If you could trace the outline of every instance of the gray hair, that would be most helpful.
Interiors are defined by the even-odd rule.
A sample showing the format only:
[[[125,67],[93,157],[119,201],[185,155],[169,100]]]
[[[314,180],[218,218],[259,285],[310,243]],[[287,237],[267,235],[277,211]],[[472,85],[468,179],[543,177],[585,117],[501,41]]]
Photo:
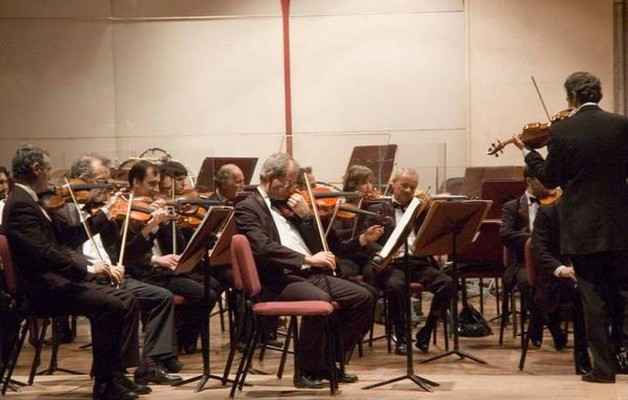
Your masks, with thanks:
[[[418,174],[416,170],[412,168],[411,168],[403,167],[405,168],[400,168],[395,171],[393,175],[392,180],[395,181],[399,179],[402,175],[407,174],[413,175],[417,177],[418,179]]]
[[[226,164],[221,166],[214,176],[214,184],[218,187],[222,187],[225,182],[230,178],[231,178],[236,168],[240,168],[234,164]]]
[[[108,167],[110,166],[110,160],[104,156],[97,153],[90,153],[89,155],[83,156],[76,160],[74,162],[70,168],[68,175],[69,178],[79,178],[86,177],[88,178],[94,175],[94,169],[93,167],[94,161],[99,161],[103,166]]]
[[[582,104],[589,102],[598,103],[602,98],[601,81],[594,75],[588,72],[575,72],[566,79],[564,86],[568,94],[575,93],[576,99]]]
[[[299,164],[289,155],[286,153],[274,153],[267,159],[262,166],[260,173],[260,182],[267,182],[267,177],[268,173],[273,173],[274,176],[279,178],[285,175],[288,168],[292,161],[297,169],[300,168]]]
[[[25,144],[18,148],[12,160],[12,173],[15,180],[20,181],[31,181],[35,178],[32,167],[35,163],[43,164],[45,156],[49,156],[48,152],[42,148],[35,145]]]

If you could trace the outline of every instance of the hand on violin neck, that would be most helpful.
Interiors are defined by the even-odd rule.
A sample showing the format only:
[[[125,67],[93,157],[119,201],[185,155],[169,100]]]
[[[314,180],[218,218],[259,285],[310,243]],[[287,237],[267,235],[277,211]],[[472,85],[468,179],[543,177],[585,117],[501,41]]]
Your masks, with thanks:
[[[310,256],[306,256],[304,261],[305,265],[322,268],[335,269],[336,267],[336,262],[334,254],[330,252],[321,251],[317,253]]]
[[[310,214],[310,209],[307,203],[302,195],[298,193],[294,193],[288,198],[287,203],[291,210],[301,218],[307,218]]]
[[[515,134],[513,137],[513,144],[522,151],[524,147],[525,147],[525,145],[522,140],[521,135],[522,134]]]

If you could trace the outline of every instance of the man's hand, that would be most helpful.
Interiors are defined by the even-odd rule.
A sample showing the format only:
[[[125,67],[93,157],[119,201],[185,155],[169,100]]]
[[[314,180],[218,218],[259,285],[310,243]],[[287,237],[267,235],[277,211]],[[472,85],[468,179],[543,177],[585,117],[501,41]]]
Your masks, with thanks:
[[[300,217],[303,218],[307,217],[310,213],[309,206],[302,195],[298,193],[293,193],[287,201],[288,206]]]
[[[521,134],[517,134],[513,136],[513,144],[522,151],[525,146],[525,145],[521,139],[522,135]]]
[[[160,267],[168,269],[172,271],[173,270],[178,266],[178,263],[180,259],[180,255],[173,254],[170,254],[159,257],[158,257],[154,260],[154,264],[155,264]]]
[[[574,268],[572,267],[565,267],[567,268],[562,268],[559,272],[559,277],[561,278],[565,278],[570,279],[575,282],[577,283],[577,279]]]
[[[334,254],[330,252],[321,251],[313,255],[305,257],[305,264],[310,266],[334,269],[336,268],[336,262]]]
[[[124,278],[125,271],[125,267],[122,265],[110,265],[109,268],[109,274],[111,279],[113,283],[119,284],[123,282]]]
[[[365,245],[371,244],[375,242],[382,236],[384,232],[384,228],[380,225],[375,225],[370,227],[362,234]]]
[[[149,236],[150,232],[157,228],[161,224],[169,219],[167,210],[164,208],[159,208],[151,213],[151,218],[142,230],[143,235],[147,238]]]

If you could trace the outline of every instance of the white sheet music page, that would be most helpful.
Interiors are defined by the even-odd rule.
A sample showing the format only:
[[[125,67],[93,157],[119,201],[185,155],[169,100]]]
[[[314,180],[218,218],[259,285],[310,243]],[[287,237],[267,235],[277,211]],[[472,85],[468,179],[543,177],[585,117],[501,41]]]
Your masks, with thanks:
[[[397,224],[391,235],[384,246],[380,252],[380,255],[385,258],[386,258],[394,251],[394,247],[397,243],[405,228],[409,223],[413,221],[416,215],[417,209],[421,206],[421,202],[418,198],[414,197],[409,204],[406,209],[401,219]]]

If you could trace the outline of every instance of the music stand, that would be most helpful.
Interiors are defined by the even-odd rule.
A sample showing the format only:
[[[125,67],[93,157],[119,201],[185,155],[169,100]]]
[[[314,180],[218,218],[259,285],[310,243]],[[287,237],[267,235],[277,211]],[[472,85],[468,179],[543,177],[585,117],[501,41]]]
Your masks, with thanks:
[[[385,254],[385,260],[378,260],[374,259],[374,264],[377,265],[376,269],[381,269],[386,267],[391,258],[389,256],[396,253],[401,246],[405,244],[405,254],[404,258],[405,262],[405,282],[406,294],[405,298],[406,338],[406,343],[412,343],[412,336],[410,288],[410,277],[409,250],[407,242],[408,236],[413,229],[415,220],[425,207],[425,203],[420,203],[417,198],[413,198],[405,212],[402,218],[396,226],[389,239],[380,253]],[[406,355],[406,374],[398,377],[364,387],[365,390],[385,385],[406,379],[410,380],[420,387],[429,392],[433,392],[431,386],[439,386],[439,384],[419,376],[414,373],[413,352],[409,348]]]
[[[195,188],[198,192],[209,192],[215,190],[214,183],[214,175],[224,164],[234,164],[238,166],[243,173],[246,185],[251,181],[258,159],[257,157],[206,157],[198,173]]]
[[[481,193],[481,199],[486,200],[492,200],[493,203],[488,212],[486,218],[489,219],[501,219],[501,216],[503,204],[510,200],[520,197],[526,191],[526,182],[522,179],[485,179],[482,184]]]
[[[225,206],[211,206],[207,212],[200,225],[194,233],[182,254],[178,265],[173,273],[178,274],[189,272],[197,266],[203,260],[202,270],[203,270],[205,304],[209,304],[209,271],[210,261],[213,250],[219,246],[224,246],[223,241],[230,241],[232,233],[225,235],[226,228],[233,214],[233,207]],[[200,392],[210,378],[224,382],[224,378],[210,374],[209,321],[209,310],[203,310],[205,319],[201,332],[201,337],[203,364],[203,374],[176,383],[171,386],[179,386],[199,380],[194,392]],[[234,381],[226,380],[232,383]]]
[[[419,362],[426,363],[454,354],[462,359],[467,358],[486,365],[485,361],[459,349],[457,292],[458,294],[457,258],[459,251],[470,244],[475,236],[492,202],[483,200],[472,200],[470,201],[439,201],[432,204],[414,242],[414,255],[423,256],[438,254],[451,254],[452,262],[451,275],[454,287],[454,296],[452,302],[453,334],[454,344],[453,349]]]

